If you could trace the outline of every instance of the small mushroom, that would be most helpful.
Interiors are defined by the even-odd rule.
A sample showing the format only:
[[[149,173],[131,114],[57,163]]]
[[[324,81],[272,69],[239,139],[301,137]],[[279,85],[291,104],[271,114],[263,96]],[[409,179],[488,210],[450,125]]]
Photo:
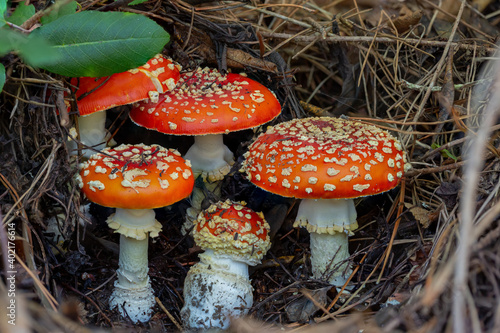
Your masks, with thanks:
[[[108,147],[101,152],[93,155],[81,165],[78,181],[81,189],[89,200],[103,206],[116,208],[116,212],[110,216],[107,221],[109,227],[121,234],[120,241],[119,267],[117,271],[118,278],[115,282],[115,288],[110,300],[110,308],[117,307],[120,313],[134,322],[144,322],[150,319],[155,302],[148,274],[148,236],[157,237],[161,229],[161,225],[155,218],[155,213],[153,209],[170,205],[188,196],[192,191],[194,180],[189,162],[184,160],[176,150],[163,148],[157,145],[148,145],[121,145],[112,149]]]
[[[180,66],[158,53],[143,66],[123,72],[100,78],[84,77],[71,79],[71,83],[79,88],[75,94],[79,114],[78,125],[80,136],[80,141],[99,150],[105,147],[105,138],[107,134],[105,128],[106,110],[117,106],[129,104],[147,99],[157,102],[159,94],[173,89],[180,77]],[[93,154],[93,150],[87,149],[82,152],[86,158]],[[71,141],[70,149],[76,149],[75,141]]]
[[[269,231],[269,226],[261,213],[257,213],[244,206],[244,203],[232,202],[228,200],[224,202],[218,202],[201,212],[195,222],[194,235],[195,243],[206,251],[199,255],[201,261],[190,268],[184,283],[184,306],[180,312],[186,329],[191,330],[225,329],[229,326],[231,318],[245,316],[253,303],[252,287],[249,280],[248,265],[254,265],[260,262],[270,246]]]
[[[226,75],[222,75],[215,69],[204,68],[191,72],[182,73],[177,88],[164,94],[160,95],[158,102],[144,101],[137,104],[130,112],[130,117],[137,125],[163,133],[174,135],[195,135],[195,142],[186,153],[185,158],[191,161],[195,178],[200,175],[207,181],[205,185],[209,191],[214,191],[218,183],[229,171],[231,166],[234,162],[233,154],[223,142],[223,134],[256,127],[276,118],[282,110],[280,104],[272,92],[261,84],[242,75],[230,73]],[[192,206],[195,210],[191,215],[194,219],[201,209],[201,203],[204,198],[203,191],[195,191],[192,198]]]
[[[356,214],[353,198],[368,196],[384,192],[394,188],[410,165],[399,141],[388,132],[373,126],[350,120],[325,117],[296,119],[270,127],[251,144],[243,162],[242,170],[253,184],[267,191],[286,197],[302,198],[294,226],[306,227],[310,233],[312,270],[314,278],[323,279],[336,286],[344,284],[349,272],[346,261],[349,257],[348,238],[357,227]]]

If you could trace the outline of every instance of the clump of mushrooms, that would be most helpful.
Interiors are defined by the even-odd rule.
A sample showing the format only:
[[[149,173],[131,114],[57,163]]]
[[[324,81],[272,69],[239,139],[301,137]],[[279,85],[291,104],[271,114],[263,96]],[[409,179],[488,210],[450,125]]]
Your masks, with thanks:
[[[137,125],[171,135],[190,135],[195,136],[195,142],[189,149],[184,157],[191,161],[195,178],[201,176],[205,182],[205,186],[210,192],[215,192],[219,182],[230,170],[231,166],[234,162],[233,154],[223,142],[223,134],[236,131],[253,128],[272,120],[280,114],[281,108],[280,104],[272,92],[263,85],[242,75],[231,73],[224,75],[214,69],[200,68],[195,71],[182,73],[177,87],[173,90],[161,95],[157,102],[145,101],[139,103],[130,111],[130,119]],[[193,212],[187,212],[194,219],[201,209],[201,203],[204,198],[203,191],[195,188],[192,198]]]
[[[106,77],[98,78],[87,77],[73,78],[70,83],[78,88],[75,94],[78,111],[78,130],[81,142],[87,146],[94,147],[97,151],[105,148],[107,132],[105,128],[106,110],[117,106],[129,104],[147,99],[157,102],[159,94],[174,89],[180,77],[180,65],[175,64],[169,59],[159,54],[140,67]],[[83,149],[84,158],[90,157],[94,151],[90,149]],[[68,148],[72,151],[76,151],[76,143],[70,139]],[[71,134],[74,136],[78,133],[74,130]]]
[[[191,330],[224,329],[228,328],[231,318],[245,316],[253,303],[252,287],[249,280],[248,265],[258,264],[270,247],[269,226],[261,213],[257,213],[246,207],[243,203],[227,201],[218,202],[201,212],[195,222],[194,235],[195,243],[206,251],[199,255],[201,261],[190,268],[184,283],[184,298],[185,304],[181,311],[181,315],[186,329]]]
[[[105,148],[102,152],[93,155],[81,165],[78,181],[81,189],[89,200],[103,206],[116,208],[116,212],[107,219],[108,226],[120,234],[120,243],[119,266],[114,290],[110,300],[110,308],[117,308],[121,314],[135,322],[144,322],[150,319],[155,302],[148,274],[148,236],[157,237],[161,229],[161,225],[155,218],[155,213],[153,209],[170,205],[189,196],[194,185],[194,180],[189,162],[184,160],[177,151],[156,145],[123,145],[113,148]]]
[[[106,115],[106,110],[117,106],[129,104],[142,100],[148,99],[157,102],[159,94],[173,89],[179,80],[181,66],[160,54],[157,54],[142,66],[123,72],[100,78],[87,77],[71,78],[71,84],[77,88],[75,95],[78,114],[76,127],[71,127],[67,144],[70,155],[78,155],[78,143],[73,140],[79,136],[80,142],[85,146],[94,148],[85,148],[81,149],[83,159],[88,159],[91,155],[105,147],[109,137],[109,132],[105,129]],[[52,240],[59,245],[63,238],[60,221],[65,218],[65,214],[58,214],[61,216],[51,218],[48,222],[48,232],[53,234]],[[89,212],[90,204],[80,206],[80,210],[87,218],[92,219]],[[80,224],[84,224],[84,220],[80,218]]]
[[[368,196],[384,192],[394,188],[410,165],[399,141],[388,132],[377,127],[346,119],[321,117],[315,118],[296,119],[270,127],[251,144],[243,162],[242,170],[253,184],[265,190],[282,196],[302,199],[294,225],[305,227],[310,233],[311,261],[313,277],[325,280],[334,285],[339,286],[343,285],[350,273],[347,261],[349,257],[348,238],[357,227],[356,214],[353,198]]]

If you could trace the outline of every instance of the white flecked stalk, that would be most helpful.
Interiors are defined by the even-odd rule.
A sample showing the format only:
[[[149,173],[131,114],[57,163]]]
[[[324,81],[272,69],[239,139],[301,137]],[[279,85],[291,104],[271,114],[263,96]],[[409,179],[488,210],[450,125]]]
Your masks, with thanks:
[[[210,134],[206,135],[194,136],[195,142],[189,149],[184,158],[190,161],[195,179],[201,175],[205,183],[206,190],[212,192],[216,197],[220,197],[220,188],[219,183],[230,170],[233,163],[234,165],[234,155],[224,143],[222,134]],[[205,198],[204,190],[195,186],[190,198],[191,206],[187,212],[186,220],[181,229],[183,235],[193,226],[193,222],[201,211],[201,206],[202,202]]]
[[[214,181],[221,180],[229,171],[233,162],[234,164],[233,154],[223,142],[223,135],[221,134],[203,135],[195,136],[195,142],[189,149],[184,158],[190,161],[194,175],[201,174],[210,181]]]
[[[205,253],[199,255],[201,261],[190,268],[184,283],[184,305],[181,311],[181,315],[186,330],[228,329],[231,319],[246,315],[253,302],[253,289],[250,283],[247,263],[237,261],[227,258],[222,258],[214,254],[212,250],[206,250]]]
[[[349,258],[348,240],[348,236],[346,232],[340,232],[332,235],[328,234],[323,234],[312,232],[310,236],[311,261],[313,277],[317,279],[327,280],[331,284],[335,286],[342,286],[346,281],[351,272],[347,262],[339,265],[340,262]]]
[[[328,200],[320,199],[303,199],[300,203],[295,225],[306,227],[310,233],[310,243],[312,272],[314,278],[326,280],[331,284],[337,286],[341,286],[345,283],[351,272],[347,262],[340,265],[338,264],[349,258],[348,235],[357,228],[356,218],[357,216],[353,200],[351,199],[332,199]]]
[[[158,223],[155,219],[155,215],[154,210],[145,210],[120,209],[118,208],[113,216],[108,220],[108,224],[117,232],[121,233],[120,241],[119,267],[117,270],[117,279],[115,282],[115,288],[111,296],[109,304],[111,309],[117,308],[122,316],[126,318],[130,318],[133,322],[147,322],[151,317],[155,303],[153,292],[150,283],[148,273],[148,232],[155,228]],[[113,223],[118,224],[119,227],[111,225]]]
[[[106,138],[107,132],[105,128],[106,114],[105,110],[85,116],[78,117],[78,128],[80,136],[80,140],[84,145],[93,147],[98,150],[104,149],[106,145]],[[78,146],[77,146],[76,142],[70,139],[68,143],[68,148],[71,153],[76,154]],[[96,152],[90,149],[82,149],[83,158],[87,159]]]

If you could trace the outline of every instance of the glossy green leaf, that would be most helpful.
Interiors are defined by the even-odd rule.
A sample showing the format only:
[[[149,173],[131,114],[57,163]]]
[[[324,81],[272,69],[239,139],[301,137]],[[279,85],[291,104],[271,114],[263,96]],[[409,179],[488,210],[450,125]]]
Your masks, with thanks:
[[[10,34],[10,30],[4,27],[5,28],[0,28],[0,56],[2,56],[14,49],[14,44],[11,36],[9,36]]]
[[[19,26],[21,25],[27,20],[35,14],[35,9],[34,5],[30,4],[31,5],[26,5],[22,2],[18,4],[16,8],[12,14],[7,20],[8,21]]]
[[[41,18],[41,23],[44,25],[54,21],[59,18],[63,16],[75,13],[78,7],[78,3],[76,1],[72,1],[68,2],[67,0],[58,0],[51,6],[53,7],[49,14]]]
[[[1,63],[0,65],[0,93],[3,89],[4,85],[6,81],[6,72],[5,68]]]
[[[53,65],[42,67],[54,73],[72,77],[90,76],[95,77],[105,76],[137,67],[145,63],[156,54],[160,52],[169,39],[168,33],[154,21],[144,16],[132,13],[86,11],[64,16],[50,23],[39,28],[30,34],[30,38],[43,38],[54,44],[54,48],[61,57],[59,61]]]
[[[0,0],[0,27],[4,26],[5,24],[5,15],[7,8],[7,0]]]
[[[9,52],[13,51],[19,54],[27,64],[37,67],[43,67],[54,63],[58,61],[59,55],[50,44],[42,38],[30,38],[23,34],[5,27],[0,29],[0,56],[4,55]]]

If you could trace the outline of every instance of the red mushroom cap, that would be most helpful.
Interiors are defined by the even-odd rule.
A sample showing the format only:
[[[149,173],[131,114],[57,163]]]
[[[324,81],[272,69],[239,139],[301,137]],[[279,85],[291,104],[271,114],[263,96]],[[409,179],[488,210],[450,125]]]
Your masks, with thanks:
[[[280,104],[272,92],[261,84],[242,75],[230,73],[224,76],[214,69],[205,68],[192,72],[183,73],[176,89],[161,95],[157,103],[146,101],[140,102],[130,111],[130,117],[137,125],[167,134],[180,135],[192,135],[221,134],[255,127],[274,119],[281,111]]]
[[[242,168],[246,173],[249,180],[260,188],[285,197],[320,199],[329,199],[352,198],[380,193],[394,188],[410,165],[399,141],[388,132],[371,125],[344,119],[321,117],[313,118],[296,119],[270,127],[251,144]]]
[[[190,195],[194,184],[194,179],[189,162],[184,160],[175,149],[167,149],[157,145],[148,146],[140,144],[141,145],[123,145],[113,148],[107,148],[100,152],[91,156],[89,160],[81,165],[78,179],[80,187],[89,200],[103,206],[117,208],[140,209],[151,209],[170,205]]]
[[[194,238],[197,245],[204,249],[210,249],[219,255],[233,257],[250,264],[256,264],[265,254],[270,247],[269,226],[261,213],[257,213],[250,209],[244,206],[244,203],[233,202],[227,200],[224,202],[218,202],[212,205],[206,210],[201,212],[195,222],[194,234]]]
[[[173,89],[180,78],[179,65],[175,65],[172,61],[158,54],[142,66],[125,72],[117,73],[107,77],[97,78],[88,77],[74,78],[70,82],[78,88],[76,95],[78,108],[80,116],[84,116],[118,106],[132,103],[147,99],[157,101],[159,94]]]

